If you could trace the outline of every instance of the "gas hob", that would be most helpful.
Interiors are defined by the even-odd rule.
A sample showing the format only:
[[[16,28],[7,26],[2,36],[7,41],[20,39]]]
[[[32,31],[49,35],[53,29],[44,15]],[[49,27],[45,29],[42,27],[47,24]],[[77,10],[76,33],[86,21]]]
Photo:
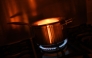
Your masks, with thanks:
[[[83,24],[83,25],[78,26],[70,28],[69,27],[67,32],[68,34],[68,40],[67,47],[63,50],[63,54],[62,52],[58,52],[58,56],[59,56],[61,57],[57,57],[57,53],[47,54],[49,53],[43,53],[35,43],[34,42],[35,49],[37,56],[37,58],[92,58],[92,26],[90,25]],[[0,47],[0,52],[1,50],[0,54],[0,58],[35,58],[34,53],[32,48],[31,43],[29,39],[25,40],[23,40],[12,44],[8,44]]]

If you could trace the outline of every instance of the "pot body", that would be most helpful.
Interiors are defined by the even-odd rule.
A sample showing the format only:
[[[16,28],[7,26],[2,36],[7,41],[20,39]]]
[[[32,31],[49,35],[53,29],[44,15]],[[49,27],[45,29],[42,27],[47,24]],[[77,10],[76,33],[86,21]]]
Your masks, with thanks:
[[[32,28],[32,32],[34,36],[33,40],[38,44],[41,45],[53,45],[61,42],[65,39],[67,34],[66,35],[66,30],[64,26],[59,22],[55,22],[57,23],[53,23],[39,26],[33,26]]]

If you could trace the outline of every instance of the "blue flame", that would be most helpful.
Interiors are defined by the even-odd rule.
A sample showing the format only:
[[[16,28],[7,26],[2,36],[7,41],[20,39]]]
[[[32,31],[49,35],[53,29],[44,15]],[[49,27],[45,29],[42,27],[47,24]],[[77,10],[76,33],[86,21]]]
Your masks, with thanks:
[[[46,48],[40,45],[39,47],[43,50],[56,50],[58,47],[56,47]],[[67,41],[69,40],[65,39],[63,45],[62,43],[59,47],[60,48],[64,47],[67,43]]]
[[[66,45],[68,40],[66,39],[65,39],[63,44],[59,46],[61,48]]]

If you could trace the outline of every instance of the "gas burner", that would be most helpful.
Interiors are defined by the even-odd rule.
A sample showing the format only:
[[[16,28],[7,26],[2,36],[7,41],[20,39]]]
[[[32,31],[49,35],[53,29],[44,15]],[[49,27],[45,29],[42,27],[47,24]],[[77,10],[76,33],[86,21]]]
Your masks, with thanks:
[[[45,46],[39,45],[39,47],[42,51],[47,52],[54,52],[64,49],[64,48],[66,45],[68,41],[68,39],[63,40],[65,41],[52,45],[49,45]]]

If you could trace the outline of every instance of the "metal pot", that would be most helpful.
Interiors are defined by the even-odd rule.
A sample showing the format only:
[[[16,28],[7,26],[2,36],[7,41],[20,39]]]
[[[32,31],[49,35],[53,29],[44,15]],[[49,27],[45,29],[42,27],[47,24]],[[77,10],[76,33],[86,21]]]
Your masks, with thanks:
[[[63,25],[62,23],[61,25],[61,20],[62,22],[61,18],[57,17],[59,18],[49,18],[38,21],[33,23],[32,32],[32,33],[34,36],[33,40],[38,44],[41,45],[52,45],[62,42],[65,38],[66,40],[66,34],[65,29]]]

